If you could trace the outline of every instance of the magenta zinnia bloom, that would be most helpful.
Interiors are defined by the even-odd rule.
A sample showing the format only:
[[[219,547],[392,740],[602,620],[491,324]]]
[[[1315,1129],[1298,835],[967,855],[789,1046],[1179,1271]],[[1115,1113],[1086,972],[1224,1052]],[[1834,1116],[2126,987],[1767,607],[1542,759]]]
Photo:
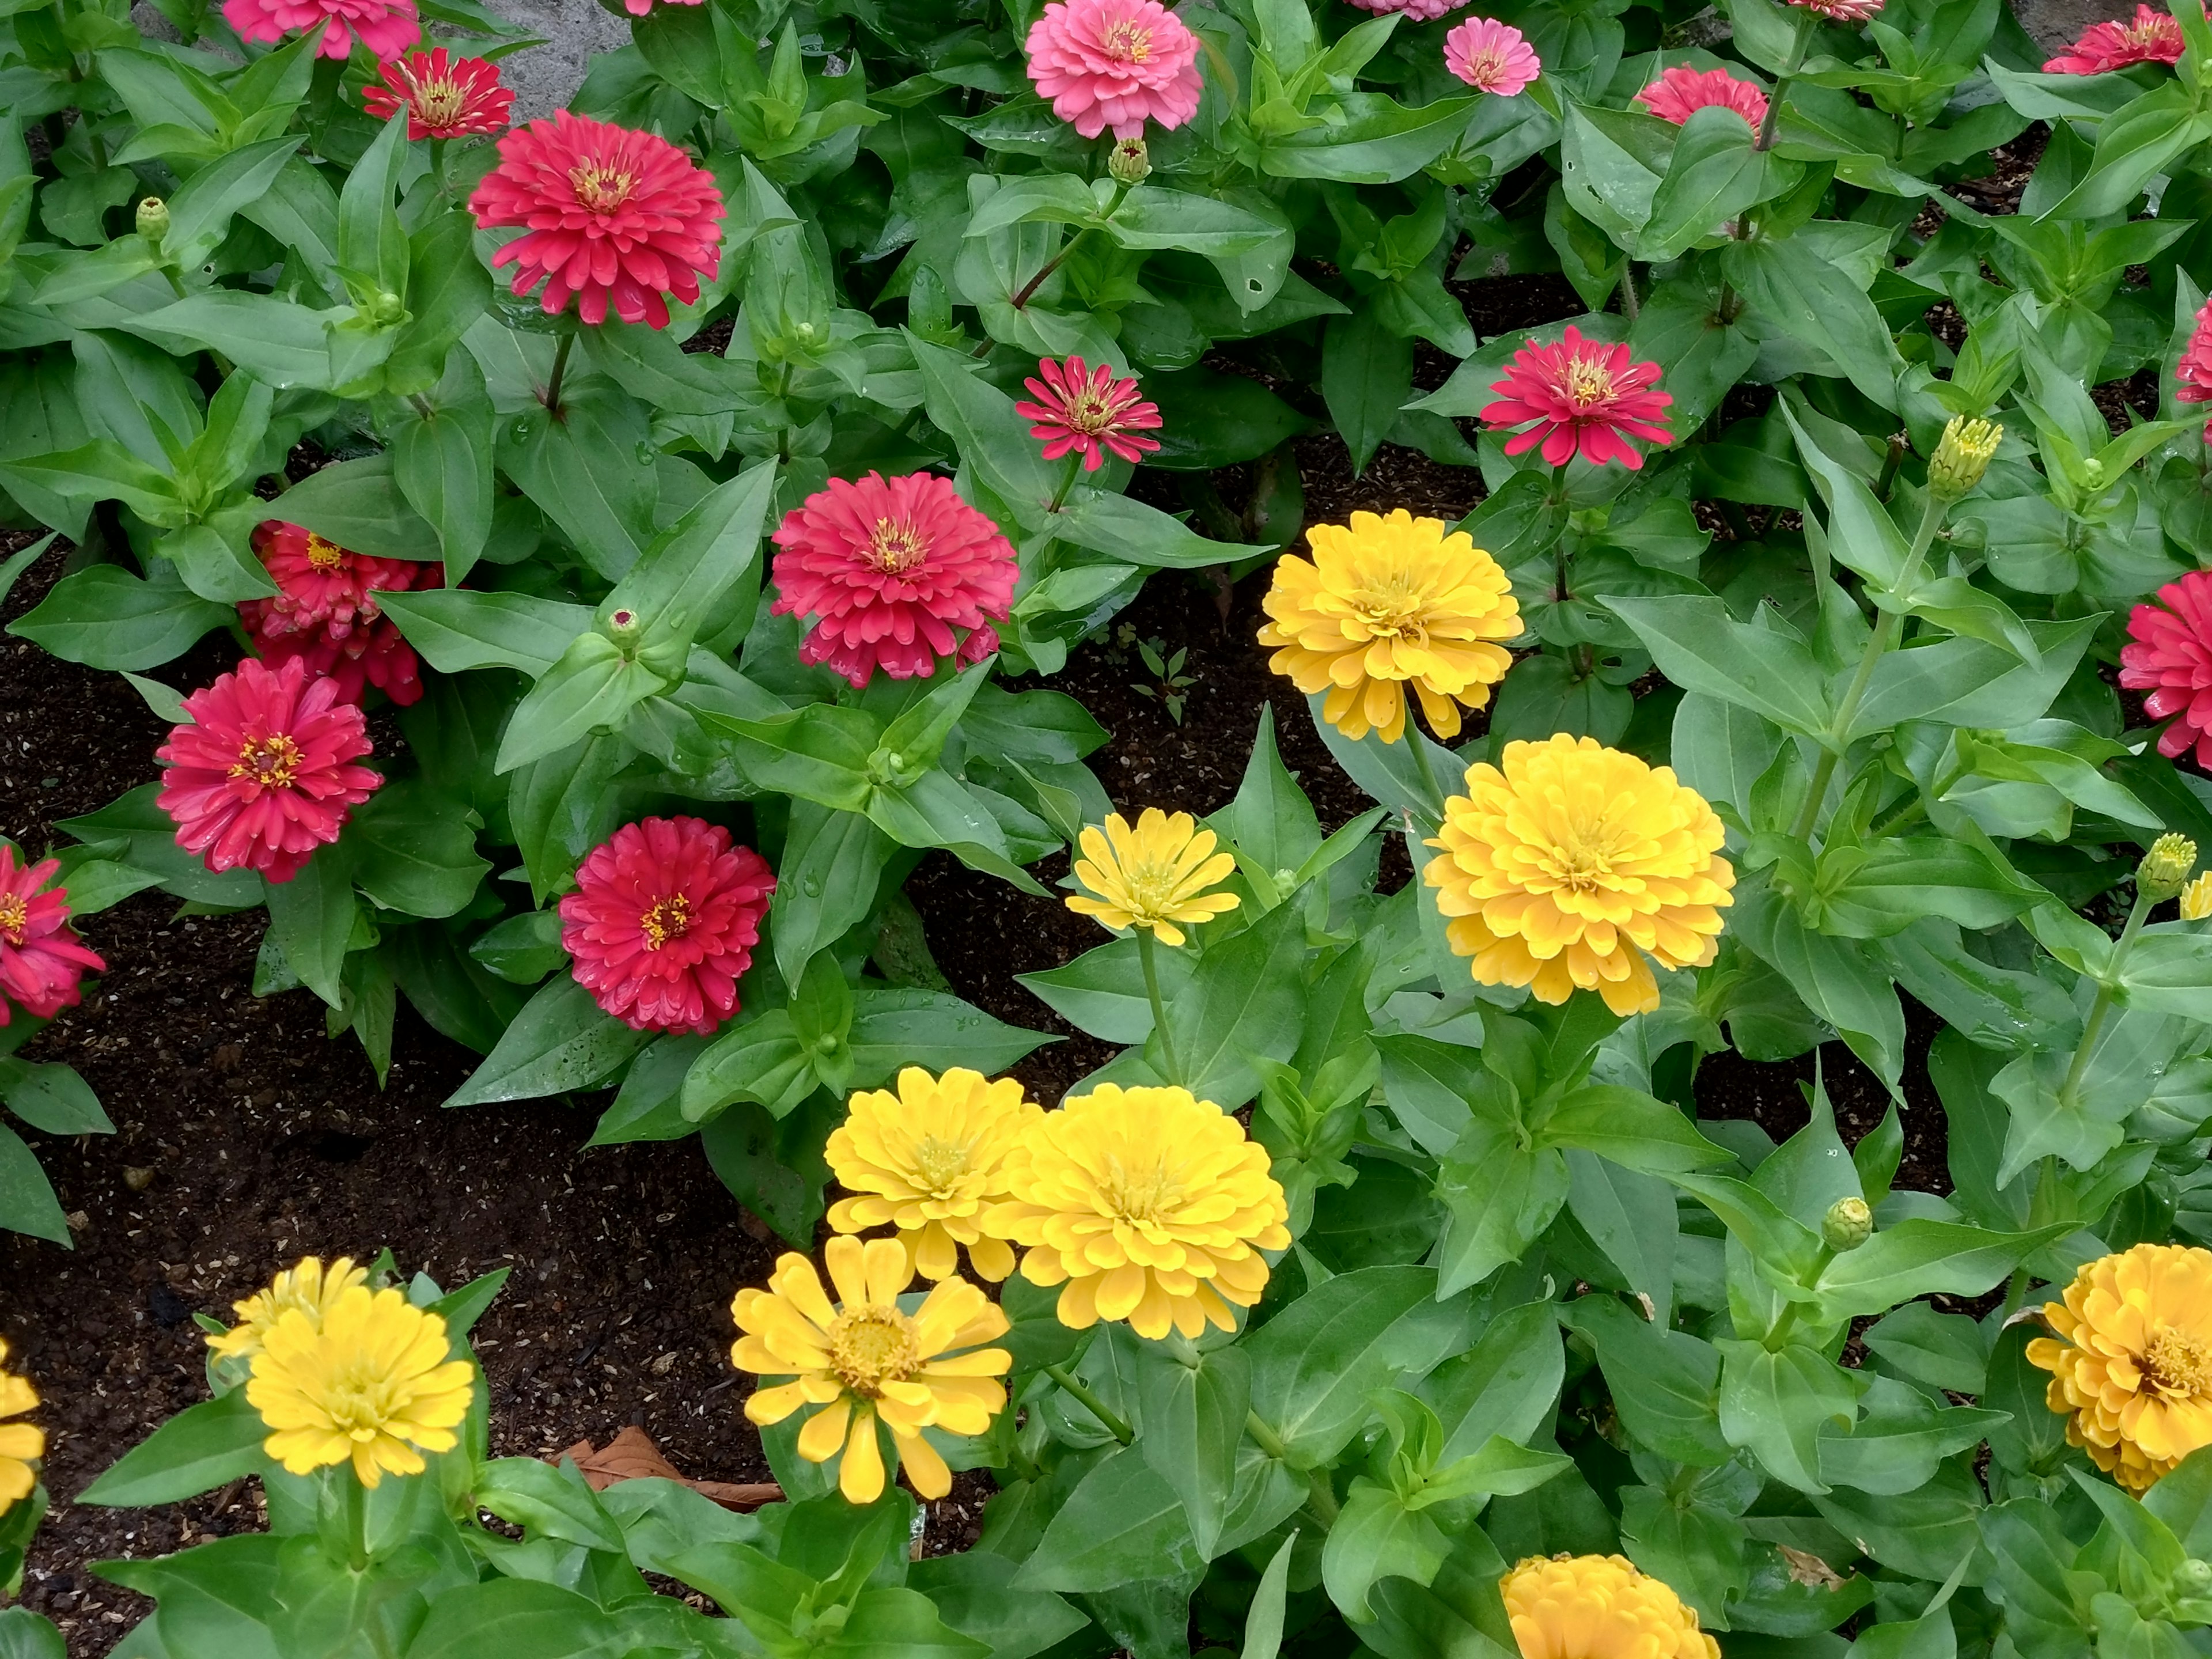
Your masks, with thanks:
[[[1789,0],[1789,3],[1838,22],[1863,23],[1877,15],[1882,9],[1882,0]]]
[[[47,1018],[81,1000],[80,981],[84,969],[105,970],[104,959],[82,944],[68,920],[70,913],[65,888],[42,890],[60,868],[58,860],[48,859],[26,867],[19,866],[15,848],[0,842],[0,1027],[11,1023],[10,1003],[36,1018]]]
[[[1028,378],[1024,384],[1038,401],[1017,403],[1014,412],[1032,423],[1030,435],[1044,441],[1043,459],[1050,461],[1079,451],[1086,471],[1096,471],[1104,462],[1106,450],[1133,464],[1161,447],[1158,441],[1135,434],[1164,425],[1157,404],[1139,399],[1136,379],[1115,380],[1111,366],[1102,362],[1093,371],[1081,356],[1072,356],[1063,362],[1039,360],[1039,378]]]
[[[1401,13],[1416,22],[1431,21],[1469,3],[1472,0],[1349,0],[1349,3],[1376,15]]]
[[[379,773],[353,763],[372,752],[362,710],[340,700],[334,678],[311,678],[303,661],[289,660],[276,669],[251,658],[183,702],[191,722],[175,726],[155,756],[167,767],[157,803],[178,824],[177,843],[202,855],[210,871],[254,868],[275,884],[291,880],[319,845],[336,841],[350,812],[383,782]]]
[[[274,598],[244,601],[239,605],[241,624],[264,660],[274,667],[297,658],[313,676],[330,676],[337,681],[341,700],[357,703],[373,684],[401,706],[412,704],[422,696],[417,655],[377,605],[377,593],[442,586],[443,568],[437,563],[378,557],[354,553],[295,525],[274,520],[259,526],[253,538],[256,552],[281,590]]]
[[[2176,368],[2177,387],[2174,396],[2178,402],[2193,404],[2212,401],[2212,299],[2197,314],[2194,328]],[[2212,422],[2208,422],[2207,433],[2212,435]]]
[[[719,270],[724,204],[714,177],[675,146],[657,137],[561,112],[508,132],[499,143],[500,163],[477,186],[469,204],[480,228],[527,227],[527,234],[501,247],[492,259],[495,269],[517,264],[512,291],[521,295],[545,278],[543,308],[549,315],[562,313],[573,293],[585,323],[602,324],[611,307],[623,321],[665,327],[669,295],[686,304],[698,301],[700,276],[714,276]]]
[[[355,35],[380,59],[392,58],[416,43],[422,35],[414,0],[223,0],[223,19],[247,42],[275,42],[293,30],[322,30],[318,56],[337,59],[349,57]]]
[[[2197,765],[2212,770],[2212,572],[2195,571],[2160,589],[2155,602],[2136,605],[2128,622],[2130,642],[2122,648],[2121,686],[2151,692],[2145,701],[2146,712],[2154,719],[2173,719],[2158,739],[2161,754],[2178,758],[2194,745]]]
[[[1636,94],[1632,101],[1642,104],[1650,114],[1680,126],[1698,109],[1717,106],[1735,111],[1755,132],[1767,113],[1768,100],[1765,93],[1753,83],[1734,76],[1723,68],[1702,71],[1680,65],[1665,70],[1659,77]]]
[[[1060,118],[1071,122],[1082,137],[1093,139],[1109,125],[1117,138],[1141,137],[1148,118],[1168,131],[1181,126],[1196,112],[1203,91],[1196,37],[1157,0],[1054,0],[1033,25],[1026,40],[1029,76]]]
[[[1560,343],[1543,346],[1530,339],[1514,356],[1503,378],[1490,388],[1499,397],[1481,411],[1480,418],[1493,430],[1535,422],[1505,444],[1507,455],[1519,454],[1541,443],[1543,460],[1554,466],[1564,465],[1578,453],[1596,465],[1617,459],[1632,470],[1642,467],[1643,456],[1624,440],[1625,434],[1662,445],[1670,440],[1663,412],[1673,398],[1655,387],[1662,372],[1656,363],[1632,362],[1627,346],[1586,339],[1571,325]]]
[[[632,16],[643,16],[650,13],[655,0],[625,0],[626,9]],[[659,0],[662,4],[699,5],[702,0]]]
[[[1540,61],[1519,30],[1494,18],[1472,18],[1453,28],[1444,39],[1445,65],[1453,75],[1480,91],[1506,97],[1516,95],[1540,76]]]
[[[855,483],[836,478],[787,516],[775,535],[774,613],[820,617],[799,648],[802,661],[829,665],[858,688],[868,684],[878,667],[899,679],[930,675],[939,656],[975,662],[997,648],[997,635],[986,618],[1006,619],[1019,574],[1014,550],[991,519],[962,500],[949,480],[929,473],[886,479],[872,471]],[[963,641],[954,628],[971,629]]]
[[[2088,76],[2104,73],[2139,63],[2153,62],[2169,64],[2178,62],[2184,52],[2184,37],[2177,19],[2139,3],[2132,23],[2110,20],[2090,26],[2070,48],[2045,63],[2045,72]]]
[[[499,67],[485,58],[454,58],[442,46],[380,64],[382,85],[373,83],[364,89],[363,102],[369,114],[386,122],[403,106],[408,111],[410,141],[495,133],[507,125],[515,94],[502,85]]]
[[[579,891],[561,899],[562,944],[573,957],[572,973],[603,1010],[637,1030],[709,1034],[737,1008],[736,983],[746,970],[776,883],[765,860],[750,848],[733,846],[728,830],[689,817],[648,818],[624,826],[586,857],[577,872]]]

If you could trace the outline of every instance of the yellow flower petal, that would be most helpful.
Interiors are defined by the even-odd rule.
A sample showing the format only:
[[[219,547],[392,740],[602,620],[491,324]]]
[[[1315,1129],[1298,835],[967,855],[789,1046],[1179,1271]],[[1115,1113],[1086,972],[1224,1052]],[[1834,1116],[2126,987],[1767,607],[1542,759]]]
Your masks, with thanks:
[[[1151,929],[1161,943],[1178,948],[1186,937],[1176,923],[1197,924],[1240,904],[1237,894],[1208,892],[1234,870],[1233,856],[1215,853],[1216,836],[1198,828],[1188,813],[1167,814],[1149,807],[1133,829],[1118,814],[1109,815],[1103,830],[1086,826],[1079,840],[1086,857],[1075,862],[1074,875],[1087,892],[1069,896],[1065,903],[1077,913],[1092,915],[1110,928]]]

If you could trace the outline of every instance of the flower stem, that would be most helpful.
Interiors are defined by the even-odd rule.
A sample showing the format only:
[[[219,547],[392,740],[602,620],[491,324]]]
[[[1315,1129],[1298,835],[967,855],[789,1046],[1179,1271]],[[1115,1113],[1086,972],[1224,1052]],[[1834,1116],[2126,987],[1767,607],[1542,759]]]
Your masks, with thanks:
[[[2138,890],[2124,930],[2115,945],[2083,1026],[2081,1036],[2066,1076],[2057,1095],[2062,1106],[2071,1109],[2078,1105],[2077,1095],[2096,1041],[2111,1011],[2121,973],[2154,903]]]
[[[562,417],[561,398],[565,373],[575,337],[574,332],[563,332],[559,337],[549,383],[543,396],[544,404],[557,420]]]
[[[1139,958],[1152,1014],[1154,1029],[1159,1037],[1170,1084],[1181,1085],[1183,1075],[1164,1011],[1164,1004],[1159,987],[1156,960],[1156,940],[1151,929],[1140,926],[1136,931]]]
[[[1780,110],[1791,80],[1802,67],[1807,46],[1816,21],[1815,14],[1808,11],[1800,13],[1787,64],[1777,79],[1754,143],[1755,152],[1770,149],[1775,138]]]
[[[1630,261],[1624,264],[1620,284],[1624,313],[1632,325],[1640,316],[1640,305],[1634,282],[1633,262]]]
[[[335,1476],[342,1486],[350,1567],[356,1573],[365,1571],[371,1558],[367,1536],[366,1494],[361,1480],[349,1467],[341,1465]]]
[[[1091,231],[1093,227],[1085,226],[1019,289],[1011,296],[1010,304],[1018,311],[1023,309],[1044,282],[1066,261]],[[1110,221],[1125,200],[1130,188],[1127,184],[1116,181],[1115,191],[1102,218]]]
[[[1091,1390],[1063,1365],[1048,1364],[1043,1369],[1055,1383],[1078,1401],[1124,1446],[1131,1444],[1134,1431],[1128,1423],[1097,1397]]]
[[[1085,458],[1083,450],[1070,451],[1066,471],[1047,509],[1054,513],[1060,512],[1080,475]]]
[[[1425,735],[1409,709],[1407,725],[1409,744],[1425,795],[1424,806],[1425,816],[1440,813],[1446,795],[1435,775]]]

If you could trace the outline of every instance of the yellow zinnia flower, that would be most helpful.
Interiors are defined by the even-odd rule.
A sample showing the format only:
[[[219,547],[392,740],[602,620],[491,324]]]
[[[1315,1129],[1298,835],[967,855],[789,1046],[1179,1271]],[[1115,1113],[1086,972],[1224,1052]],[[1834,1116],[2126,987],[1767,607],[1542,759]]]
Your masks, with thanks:
[[[419,1451],[445,1452],[458,1443],[453,1431],[471,1408],[475,1367],[466,1360],[451,1360],[447,1328],[441,1316],[410,1304],[400,1291],[353,1285],[324,1306],[319,1320],[303,1308],[287,1308],[265,1331],[246,1388],[246,1397],[271,1431],[264,1449],[294,1475],[349,1462],[362,1486],[374,1489],[386,1473],[412,1476],[427,1467]]]
[[[838,1183],[859,1195],[833,1203],[827,1218],[837,1232],[850,1233],[887,1224],[896,1227],[915,1268],[933,1282],[948,1278],[957,1266],[957,1246],[965,1245],[976,1273],[993,1282],[1006,1279],[1015,1264],[1009,1245],[981,1231],[979,1219],[987,1206],[1007,1196],[1004,1168],[1028,1127],[1043,1115],[1014,1078],[988,1081],[974,1070],[955,1066],[937,1079],[918,1067],[907,1067],[898,1076],[896,1093],[882,1090],[854,1093],[846,1121],[830,1135],[824,1153]]]
[[[1234,856],[1217,851],[1214,833],[1198,829],[1189,813],[1165,814],[1155,807],[1144,810],[1134,830],[1118,813],[1109,816],[1103,829],[1086,825],[1079,838],[1082,856],[1073,863],[1074,875],[1091,893],[1067,897],[1068,908],[1094,917],[1112,929],[1150,929],[1161,943],[1175,948],[1186,938],[1176,923],[1195,926],[1238,907],[1242,900],[1233,893],[1208,891],[1234,870]]]
[[[1510,742],[1500,768],[1478,763],[1466,773],[1467,795],[1450,797],[1425,879],[1436,889],[1452,951],[1472,958],[1472,975],[1480,983],[1528,986],[1544,1003],[1564,1004],[1576,988],[1600,989],[1610,1010],[1625,1016],[1656,1007],[1660,997],[1646,955],[1669,969],[1711,963],[1723,924],[1717,908],[1732,903],[1733,867],[1719,853],[1726,831],[1706,802],[1666,767],[1654,769],[1638,757],[1562,733],[1543,743]]]
[[[42,1431],[33,1425],[5,1421],[36,1409],[40,1401],[28,1380],[0,1370],[0,1514],[30,1495],[37,1484],[31,1463],[43,1455],[45,1442]],[[0,1340],[0,1364],[4,1364],[8,1350],[4,1340]]]
[[[2212,1252],[2200,1248],[2143,1243],[2084,1264],[2059,1301],[2045,1304],[2042,1312],[2055,1337],[2036,1339],[2025,1350],[2030,1363],[2053,1373],[2045,1397],[2051,1410],[2069,1414],[2067,1437],[2131,1492],[2143,1492],[2198,1448],[2212,1443]]]
[[[1443,522],[1396,509],[1386,517],[1354,512],[1348,526],[1318,525],[1307,532],[1313,561],[1287,555],[1279,561],[1264,605],[1269,618],[1257,634],[1261,644],[1277,648],[1269,664],[1308,695],[1327,690],[1323,717],[1354,741],[1376,728],[1387,744],[1401,739],[1406,722],[1405,687],[1411,684],[1434,732],[1447,739],[1461,730],[1460,705],[1479,710],[1512,663],[1500,643],[1524,631],[1510,581],[1495,559],[1461,531],[1446,534]]]
[[[1621,1555],[1563,1556],[1525,1558],[1501,1582],[1500,1588],[1509,1620],[1523,1659],[1720,1659],[1717,1639],[1701,1632],[1697,1615],[1663,1581],[1647,1576]]]
[[[994,1207],[984,1221],[989,1231],[1026,1245],[1023,1276],[1038,1286],[1065,1285],[1056,1305],[1059,1322],[1075,1329],[1125,1319],[1139,1335],[1158,1339],[1172,1328],[1195,1338],[1209,1322],[1224,1331],[1237,1328],[1228,1303],[1249,1308],[1261,1297],[1270,1271],[1261,1250],[1288,1249],[1287,1206],[1265,1149],[1248,1139],[1238,1120],[1182,1087],[1123,1087],[1105,1083],[1039,1118],[1009,1169],[1012,1200]]]
[[[2182,920],[2195,921],[2212,918],[2212,870],[2208,870],[2185,887],[2179,896],[2179,913]]]
[[[854,1504],[872,1504],[884,1490],[884,1471],[874,1424],[884,1421],[916,1492],[929,1499],[950,1492],[951,1471],[920,1431],[933,1425],[960,1437],[982,1434],[1006,1401],[1001,1377],[1012,1364],[1005,1349],[977,1347],[1010,1328],[1006,1315],[966,1280],[952,1277],[936,1285],[912,1315],[897,1304],[913,1274],[907,1250],[897,1240],[840,1237],[829,1241],[823,1258],[840,1301],[831,1304],[810,1260],[793,1252],[781,1256],[768,1288],[738,1291],[731,1310],[742,1334],[731,1351],[736,1367],[766,1376],[791,1376],[793,1381],[757,1389],[745,1403],[745,1415],[757,1425],[773,1425],[805,1405],[823,1406],[799,1430],[798,1450],[817,1464],[844,1450],[838,1486]]]
[[[368,1273],[347,1257],[339,1258],[325,1267],[319,1259],[309,1256],[295,1267],[279,1272],[269,1287],[232,1306],[240,1322],[226,1333],[204,1338],[215,1355],[221,1358],[249,1358],[261,1350],[266,1333],[285,1312],[298,1310],[319,1328],[326,1312],[349,1288],[366,1284]]]

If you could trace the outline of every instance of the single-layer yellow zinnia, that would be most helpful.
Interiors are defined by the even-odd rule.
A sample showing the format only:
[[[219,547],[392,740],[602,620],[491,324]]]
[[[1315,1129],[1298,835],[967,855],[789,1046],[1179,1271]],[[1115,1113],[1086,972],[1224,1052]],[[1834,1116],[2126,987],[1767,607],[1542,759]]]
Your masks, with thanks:
[[[1238,1120],[1182,1087],[1123,1087],[1105,1083],[1039,1119],[1008,1170],[1013,1197],[985,1217],[988,1230],[1026,1245],[1023,1277],[1039,1286],[1064,1285],[1056,1307],[1060,1322],[1079,1330],[1103,1320],[1126,1321],[1141,1336],[1158,1339],[1172,1328],[1195,1338],[1209,1322],[1224,1331],[1237,1328],[1229,1303],[1249,1308],[1264,1292],[1270,1268],[1261,1251],[1288,1249],[1287,1206],[1265,1149],[1248,1139]]]
[[[0,1514],[30,1495],[36,1485],[36,1475],[30,1465],[43,1455],[45,1443],[43,1431],[30,1424],[6,1421],[36,1409],[40,1401],[27,1379],[0,1370]],[[5,1340],[0,1340],[0,1364],[4,1364],[8,1351]]]
[[[2055,1337],[2036,1339],[2025,1350],[2029,1362],[2052,1373],[2045,1398],[2051,1410],[2068,1414],[2067,1437],[2131,1492],[2146,1490],[2195,1450],[2212,1443],[2212,1251],[2192,1247],[2144,1243],[2082,1265],[2058,1302],[2046,1303],[2042,1312]]]
[[[226,1333],[204,1338],[211,1350],[220,1358],[248,1359],[261,1349],[267,1332],[286,1311],[301,1310],[319,1328],[328,1309],[349,1288],[366,1284],[368,1273],[346,1256],[337,1259],[326,1267],[319,1258],[310,1257],[276,1274],[270,1286],[233,1305],[240,1322]]]
[[[1013,1078],[989,1081],[973,1070],[955,1066],[936,1079],[920,1067],[907,1067],[898,1076],[896,1092],[881,1090],[853,1094],[847,1120],[829,1136],[824,1156],[838,1182],[855,1194],[830,1206],[828,1220],[840,1233],[893,1224],[921,1275],[933,1281],[948,1278],[957,1266],[958,1246],[966,1245],[975,1271],[991,1282],[1004,1280],[1015,1266],[1012,1248],[981,1231],[980,1218],[990,1205],[1006,1198],[1006,1165],[1030,1125],[1043,1115]]]
[[[1461,708],[1480,709],[1512,662],[1501,643],[1524,631],[1510,581],[1495,559],[1461,531],[1447,534],[1443,522],[1395,510],[1386,517],[1354,512],[1348,526],[1318,525],[1307,532],[1313,560],[1286,555],[1276,565],[1258,641],[1276,649],[1269,665],[1308,695],[1326,690],[1323,718],[1355,741],[1376,729],[1387,744],[1400,740],[1406,723],[1405,688],[1412,686],[1434,732],[1447,738],[1461,731]]]
[[[1720,1659],[1716,1638],[1701,1632],[1697,1614],[1663,1581],[1650,1577],[1619,1554],[1525,1558],[1502,1580],[1500,1588],[1509,1620],[1523,1659]]]
[[[1565,1003],[1576,988],[1599,989],[1612,1011],[1625,1016],[1656,1007],[1660,996],[1646,957],[1669,969],[1711,962],[1735,879],[1732,866],[1718,854],[1726,831],[1707,803],[1666,767],[1654,769],[1638,757],[1564,734],[1541,743],[1510,742],[1500,767],[1477,763],[1466,775],[1468,793],[1448,799],[1440,836],[1426,843],[1442,853],[1425,866],[1455,952],[1472,958],[1472,975],[1480,983],[1528,986],[1544,1003]]]
[[[781,1256],[768,1288],[739,1291],[731,1310],[742,1334],[731,1352],[736,1367],[765,1376],[792,1376],[791,1382],[759,1389],[746,1401],[745,1413],[757,1425],[778,1424],[803,1406],[822,1407],[800,1428],[797,1449],[811,1462],[823,1462],[843,1449],[839,1490],[853,1504],[872,1504],[884,1490],[884,1471],[875,1426],[878,1418],[890,1431],[903,1468],[919,1494],[933,1500],[951,1491],[951,1470],[921,1431],[933,1426],[959,1437],[982,1434],[1006,1401],[1001,1377],[1012,1364],[1006,1350],[977,1346],[1006,1333],[1007,1317],[973,1285],[956,1276],[939,1283],[911,1315],[897,1304],[913,1274],[907,1250],[897,1240],[830,1239],[823,1257],[839,1302],[830,1302],[810,1260],[793,1252]]]
[[[1073,874],[1090,892],[1068,896],[1066,907],[1115,929],[1150,929],[1163,945],[1182,945],[1186,937],[1176,923],[1193,927],[1238,907],[1241,900],[1235,893],[1209,891],[1235,868],[1232,854],[1215,851],[1217,838],[1212,831],[1197,829],[1190,814],[1147,808],[1133,829],[1117,813],[1109,816],[1103,829],[1090,825],[1082,830]]]
[[[271,1431],[264,1449],[295,1475],[349,1462],[362,1486],[374,1489],[386,1473],[412,1476],[426,1468],[421,1451],[445,1452],[458,1443],[453,1430],[469,1413],[475,1371],[469,1361],[449,1359],[450,1340],[444,1318],[409,1304],[400,1291],[355,1285],[325,1305],[319,1321],[301,1308],[287,1309],[265,1332],[246,1387],[246,1397]]]

